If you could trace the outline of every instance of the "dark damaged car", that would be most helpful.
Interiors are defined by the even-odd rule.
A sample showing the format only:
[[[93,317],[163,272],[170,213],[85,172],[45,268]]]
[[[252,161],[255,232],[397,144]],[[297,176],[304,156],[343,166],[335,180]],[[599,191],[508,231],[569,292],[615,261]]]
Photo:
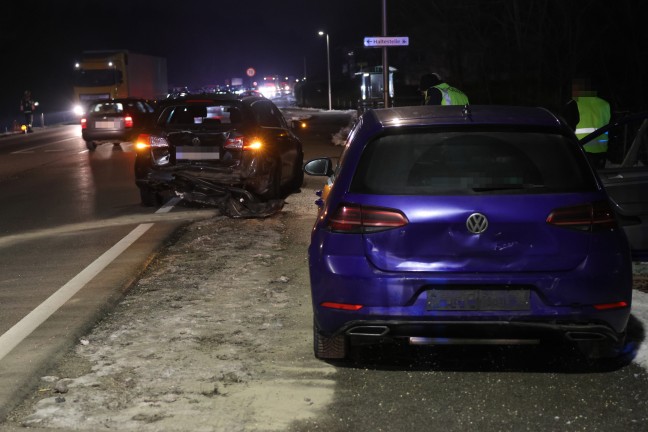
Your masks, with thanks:
[[[234,217],[268,216],[281,209],[284,197],[299,190],[303,181],[303,153],[302,144],[288,125],[281,112],[270,100],[256,96],[242,97],[234,95],[192,95],[160,102],[159,115],[154,128],[138,137],[136,144],[137,153],[135,165],[136,184],[139,188],[142,204],[148,206],[160,205],[164,194],[171,192],[190,202],[219,207],[224,213]]]

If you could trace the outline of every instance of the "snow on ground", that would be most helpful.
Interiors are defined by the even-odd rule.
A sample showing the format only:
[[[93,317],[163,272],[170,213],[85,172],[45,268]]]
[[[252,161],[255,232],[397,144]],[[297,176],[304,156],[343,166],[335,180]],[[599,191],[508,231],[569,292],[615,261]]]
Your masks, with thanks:
[[[635,290],[633,294],[632,314],[641,322],[644,328],[648,327],[648,294]],[[645,339],[640,346],[634,361],[636,363],[648,370],[648,343]]]
[[[648,280],[643,280],[648,274],[648,263],[634,264],[635,286],[643,285],[642,290],[641,291],[636,289],[633,291],[632,310],[632,314],[641,324],[644,329],[648,328],[648,294],[646,288],[648,284]],[[637,352],[634,362],[648,370],[648,341],[643,340]],[[636,280],[638,279],[643,279],[640,281]]]

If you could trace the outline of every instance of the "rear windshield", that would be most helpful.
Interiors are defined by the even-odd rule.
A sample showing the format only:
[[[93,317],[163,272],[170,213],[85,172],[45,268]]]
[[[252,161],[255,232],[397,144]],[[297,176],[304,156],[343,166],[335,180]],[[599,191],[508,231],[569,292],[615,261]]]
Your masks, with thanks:
[[[118,114],[124,112],[124,104],[117,102],[100,102],[102,103],[97,103],[90,105],[88,111],[89,113],[104,114]]]
[[[151,113],[155,111],[150,105],[142,101],[134,100],[129,100],[127,101],[115,101],[97,102],[90,105],[88,111],[89,113],[100,114],[120,114],[125,112],[132,113]]]
[[[227,124],[238,124],[243,120],[242,115],[242,111],[236,102],[228,103],[219,102],[212,104],[191,104],[171,106],[164,109],[160,116],[159,121],[160,125],[174,125],[186,127],[199,125],[204,126]]]
[[[434,195],[496,193],[541,193],[591,190],[595,185],[593,177],[576,145],[561,135],[534,132],[506,131],[478,131],[423,132],[389,135],[378,138],[368,144],[362,156],[351,186],[351,192],[375,194],[418,195]]]

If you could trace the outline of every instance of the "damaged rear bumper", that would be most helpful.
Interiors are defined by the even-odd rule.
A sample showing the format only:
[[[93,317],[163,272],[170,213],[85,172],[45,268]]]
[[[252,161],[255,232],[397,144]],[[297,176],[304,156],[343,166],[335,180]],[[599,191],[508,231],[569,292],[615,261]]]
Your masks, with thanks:
[[[218,208],[226,216],[236,218],[267,217],[283,209],[284,199],[265,200],[250,190],[250,186],[237,169],[229,168],[177,167],[167,169],[150,172],[146,179],[136,179],[137,186],[147,187],[160,192],[170,191],[174,193],[185,201]]]

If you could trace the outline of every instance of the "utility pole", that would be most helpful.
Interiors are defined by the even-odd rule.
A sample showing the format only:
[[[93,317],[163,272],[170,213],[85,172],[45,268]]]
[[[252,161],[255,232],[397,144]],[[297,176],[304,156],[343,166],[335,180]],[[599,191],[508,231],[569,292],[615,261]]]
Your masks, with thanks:
[[[387,108],[389,107],[389,70],[387,52],[387,46],[383,46],[383,83],[384,103],[384,107]],[[382,0],[382,36],[387,38],[387,0]]]

